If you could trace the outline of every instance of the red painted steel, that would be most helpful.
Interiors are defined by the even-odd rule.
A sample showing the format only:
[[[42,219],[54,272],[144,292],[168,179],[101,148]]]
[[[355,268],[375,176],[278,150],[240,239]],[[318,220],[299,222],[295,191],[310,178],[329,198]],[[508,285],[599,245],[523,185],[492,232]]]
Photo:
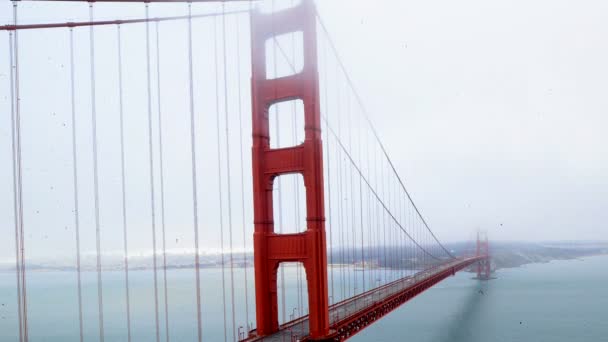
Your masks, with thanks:
[[[489,256],[490,255],[489,248],[487,233],[482,234],[481,232],[478,232],[477,237],[477,256],[487,256],[484,258],[477,264],[477,279],[489,279],[491,275],[491,266]]]
[[[302,262],[306,271],[310,314],[309,329],[312,338],[321,338],[329,334],[327,278],[327,264],[324,201],[323,165],[318,82],[315,4],[309,0],[304,0],[298,6],[268,15],[255,10],[251,16],[252,85],[253,145],[252,149],[254,217],[254,255],[256,299],[257,336],[264,336],[278,331],[277,272],[280,262]],[[277,176],[295,173],[302,174],[306,191],[307,231],[296,234],[276,234],[273,220],[273,183]],[[271,149],[269,133],[269,109],[272,104],[295,99],[302,100],[304,108],[305,140],[301,145],[289,148]],[[302,32],[303,38],[304,63],[302,71],[293,75],[272,79],[266,79],[266,42],[276,36],[294,32]]]
[[[337,303],[329,307],[330,317],[330,334],[322,338],[314,339],[305,334],[301,334],[301,325],[308,321],[309,315],[282,325],[277,333],[263,337],[253,334],[244,341],[253,342],[263,341],[272,342],[297,340],[302,341],[343,341],[348,339],[405,303],[438,283],[459,271],[484,260],[488,256],[482,255],[473,257],[450,260],[444,264],[419,273],[414,276],[409,276],[392,282]],[[291,331],[295,331],[300,335],[294,336]]]
[[[471,265],[484,259],[486,256],[477,256],[472,258],[462,259],[446,268],[433,274],[433,275],[413,284],[413,285],[389,297],[377,302],[354,315],[332,325],[331,328],[335,332],[329,341],[343,341],[353,336],[385,315],[391,312],[415,297],[448,277],[455,275],[455,273]],[[382,286],[385,287],[390,286],[390,284]],[[379,290],[375,289],[370,292]]]

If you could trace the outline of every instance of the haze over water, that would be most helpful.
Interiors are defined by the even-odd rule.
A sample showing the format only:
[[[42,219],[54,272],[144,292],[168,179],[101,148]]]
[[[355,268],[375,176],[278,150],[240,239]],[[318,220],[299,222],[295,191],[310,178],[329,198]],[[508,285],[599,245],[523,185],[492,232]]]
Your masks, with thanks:
[[[545,264],[532,264],[517,268],[498,270],[495,281],[483,282],[471,279],[472,274],[463,272],[442,282],[355,336],[352,341],[398,341],[406,337],[416,341],[451,342],[502,341],[550,341],[554,342],[603,341],[608,334],[608,293],[605,288],[608,283],[608,256],[595,256],[577,260],[555,261]],[[30,341],[67,342],[78,340],[78,322],[74,272],[29,272],[28,279]],[[196,320],[193,271],[187,270],[169,270],[169,300],[170,336],[172,341],[196,341]],[[131,278],[132,341],[147,341],[154,340],[154,307],[151,271],[132,271]],[[105,341],[126,341],[126,326],[124,304],[124,278],[120,271],[104,272]],[[221,269],[202,269],[203,332],[205,341],[223,341],[223,314],[221,292]],[[0,313],[0,341],[18,341],[18,332],[15,305],[15,275],[7,272],[0,274]],[[85,272],[83,279],[85,341],[98,341],[96,281],[95,273]],[[287,303],[290,315],[296,305],[296,273],[293,268],[286,271]],[[160,288],[160,321],[164,322],[162,292]],[[237,310],[237,321],[245,321],[243,311]],[[254,319],[253,302],[251,302],[250,320]],[[242,282],[237,279],[236,286],[242,286]],[[238,296],[236,302],[244,300]]]

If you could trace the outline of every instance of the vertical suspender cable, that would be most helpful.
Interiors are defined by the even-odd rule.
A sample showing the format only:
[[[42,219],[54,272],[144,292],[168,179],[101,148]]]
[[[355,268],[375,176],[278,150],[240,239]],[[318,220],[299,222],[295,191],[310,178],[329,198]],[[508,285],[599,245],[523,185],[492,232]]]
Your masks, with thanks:
[[[354,94],[355,98],[358,103],[371,130],[381,150],[388,162],[389,166],[409,200],[421,221],[424,226],[431,236],[449,257],[454,258],[454,256],[441,244],[424,219],[413,201],[402,180],[399,176],[394,165],[389,157],[387,152],[379,137],[379,136],[373,125],[369,116],[363,105],[361,97],[356,90],[351,79],[346,72],[346,68],[339,55],[326,27],[318,12],[317,16],[321,29],[324,31],[330,46],[337,60],[339,68],[344,71],[347,82]]]
[[[223,210],[222,182],[221,161],[221,156],[220,117],[219,89],[218,56],[218,49],[217,37],[218,33],[217,26],[217,17],[214,17],[214,30],[213,34],[214,38],[214,59],[215,81],[215,93],[216,115],[217,152],[218,187],[220,228],[220,247],[222,270],[222,292],[223,314],[224,341],[227,341],[227,328],[226,305],[225,267],[224,244],[224,233]]]
[[[249,317],[248,270],[247,239],[245,211],[245,201],[244,172],[244,154],[242,109],[241,61],[240,44],[241,44],[239,19],[237,17],[236,24],[236,44],[237,70],[238,108],[239,131],[240,155],[240,162],[241,170],[240,177],[241,199],[242,230],[243,242],[244,275],[245,309],[245,317],[248,332],[251,328],[249,325]]]
[[[327,164],[327,166],[328,212],[329,210],[328,219],[328,223],[330,248],[329,257],[330,271],[331,293],[331,298],[330,305],[336,302],[335,293],[334,272],[333,257],[335,246],[333,240],[333,233],[332,228],[333,224],[332,215],[331,168],[331,161],[329,131],[329,118],[326,117],[329,113],[328,106],[328,84],[327,79],[328,75],[327,66],[327,58],[325,49],[322,47],[321,52],[324,78],[325,82],[324,91],[324,99],[323,103],[324,107],[322,113],[326,118],[325,140]]]
[[[78,181],[78,171],[76,133],[76,119],[75,96],[75,73],[74,50],[74,45],[73,28],[69,28],[69,35],[70,71],[71,110],[72,145],[73,181],[74,219],[75,231],[76,253],[77,287],[78,306],[79,328],[79,336],[80,342],[84,342],[83,329],[82,295],[81,268],[80,241],[79,204]]]
[[[125,165],[126,161],[125,157],[124,126],[123,78],[122,61],[122,49],[121,26],[117,24],[117,50],[118,78],[119,106],[120,128],[120,144],[121,166],[121,179],[122,211],[124,261],[125,283],[125,292],[127,324],[127,341],[131,342],[131,318],[129,284],[128,242],[127,212],[126,207],[126,178]]]
[[[345,196],[343,184],[343,158],[339,150],[338,157],[338,172],[339,176],[338,183],[338,195],[339,217],[338,215],[339,223],[340,252],[340,266],[341,288],[341,300],[347,299],[346,298],[347,293],[346,288],[346,283],[347,277],[345,268],[346,262],[346,251],[347,246],[344,232],[346,224],[344,214],[345,209],[344,206],[344,196]],[[338,121],[339,119],[339,112],[337,112]]]
[[[356,218],[355,205],[355,188],[353,184],[353,179],[355,170],[351,164],[349,175],[350,188],[349,197],[349,201],[351,212],[350,222],[351,230],[351,239],[352,245],[349,247],[351,256],[352,269],[353,291],[353,295],[356,295],[357,285],[357,273],[355,269],[356,265],[356,231],[355,222]],[[345,110],[348,126],[348,142],[349,152],[354,151],[353,147],[352,132],[352,123],[351,102],[350,93],[347,89],[346,94],[346,112]]]
[[[401,234],[400,245],[400,249],[399,249],[401,253],[400,256],[400,263],[401,277],[404,277],[404,262],[403,264],[405,249],[405,241],[404,236],[405,235]],[[407,227],[405,220],[405,216],[404,213],[405,207],[401,196],[399,196],[399,203],[402,221],[402,226]]]
[[[379,267],[376,273],[377,283],[378,287],[382,282],[382,277],[383,271],[382,269],[384,266],[381,262],[382,259],[381,254],[381,238],[380,219],[378,214],[380,202],[375,201],[374,210],[374,225],[376,232],[376,250],[377,262],[379,266],[382,264],[383,267]],[[374,180],[375,188],[379,189],[377,168],[378,166],[377,153],[376,148],[373,148],[374,172]]]
[[[18,195],[17,166],[16,125],[16,109],[15,86],[15,75],[14,55],[13,57],[14,50],[13,31],[9,31],[9,53],[11,106],[11,138],[12,164],[14,213],[15,247],[15,269],[17,289],[17,304],[18,312],[19,334],[19,341],[22,342],[24,337],[23,328],[23,303],[21,277],[20,238],[19,200]],[[16,2],[12,4],[16,7]],[[15,25],[16,23],[16,15],[15,17]]]
[[[385,199],[387,207],[386,213],[387,217],[387,244],[388,258],[390,266],[389,275],[391,281],[394,280],[394,247],[392,244],[394,240],[394,232],[393,221],[389,217],[392,212],[391,207],[391,200],[390,181],[389,176],[387,171],[384,175],[386,189],[386,195]],[[387,170],[385,168],[383,171]]]
[[[376,204],[374,210],[374,219],[375,223],[374,225],[376,229],[377,233],[377,239],[376,252],[378,264],[382,263],[382,268],[385,268],[386,266],[384,262],[380,261],[382,260],[382,250],[381,246],[382,236],[380,226],[380,219],[378,216],[380,202],[375,200]],[[377,149],[375,148],[373,149],[374,169],[374,179],[375,187],[380,190],[378,179],[378,166]],[[382,280],[382,274],[383,272],[380,268],[377,273],[377,278]]]
[[[413,271],[414,274],[417,269],[417,250],[415,244],[412,242],[410,245],[410,251],[411,257],[414,261],[413,263],[413,267],[414,273]],[[412,235],[416,234],[415,233],[415,228],[414,224],[415,216],[413,210],[412,211],[410,207],[409,213],[410,219],[410,228],[412,229],[413,233]]]
[[[391,276],[395,279],[396,272],[395,268],[396,264],[396,247],[397,247],[395,243],[396,239],[396,226],[393,220],[388,222],[391,222],[389,231],[390,233],[389,241],[391,245],[390,252],[391,250],[392,269]],[[392,179],[387,171],[387,176],[388,197],[388,201],[389,213],[395,213],[392,215],[397,216],[398,214],[395,210],[394,206],[393,195],[394,193],[392,183]]]
[[[404,277],[404,269],[403,265],[404,255],[404,235],[400,233],[400,240],[399,238],[400,246],[399,250],[400,252],[400,258],[399,265],[400,273],[400,277]],[[404,220],[404,205],[402,199],[402,198],[398,192],[397,195],[401,216],[401,221],[403,226],[406,227]]]
[[[94,26],[89,26],[90,50],[90,59],[91,99],[92,129],[93,161],[94,195],[95,216],[96,238],[97,280],[98,308],[99,332],[100,342],[104,342],[104,327],[103,304],[103,287],[102,280],[101,257],[100,217],[99,208],[99,194],[98,171],[97,135],[97,124],[95,80],[95,55]],[[89,13],[90,21],[94,21],[94,3],[89,3]]]
[[[352,255],[352,248],[350,244],[350,227],[353,225],[350,207],[352,191],[352,187],[348,188],[350,176],[348,166],[343,166],[344,176],[344,180],[343,189],[345,198],[343,202],[345,206],[344,221],[345,225],[344,230],[346,249],[345,253],[346,263],[346,288],[348,297],[352,296],[353,287],[351,273],[352,275],[352,264],[353,260]],[[339,122],[338,124],[339,130],[342,130],[342,115],[344,114],[348,117],[348,110],[340,110],[338,113]],[[338,94],[337,100],[341,108],[341,103],[340,94]],[[340,80],[338,79],[336,83],[339,87]],[[339,133],[340,137],[343,133]]]
[[[392,253],[393,267],[393,279],[398,279],[398,269],[394,269],[397,265],[398,257],[399,254],[397,241],[398,239],[398,234],[397,230],[398,228],[396,222],[393,221],[392,225],[393,227],[391,230],[392,236],[391,241],[393,244],[392,249],[393,255]],[[389,181],[389,195],[390,205],[392,205],[394,214],[396,216],[398,216],[398,213],[394,199],[394,192],[395,194],[394,188],[392,184],[392,179],[388,174],[387,178]]]
[[[363,213],[363,176],[359,176],[359,199],[360,209],[359,207],[360,215],[361,241],[361,251],[362,273],[362,292],[365,292],[366,288],[365,281],[365,264],[364,241]],[[361,151],[361,129],[360,116],[357,122],[358,122],[358,139],[357,137],[358,144],[358,149],[359,161],[362,167],[363,163]]]
[[[227,64],[226,39],[226,24],[225,3],[222,3],[222,49],[223,69],[224,103],[226,152],[227,192],[227,201],[229,237],[229,245],[230,275],[231,297],[232,332],[233,336],[236,336],[235,303],[234,278],[233,236],[231,192],[231,179],[230,156],[229,130],[228,91]]]
[[[156,40],[156,60],[157,96],[158,128],[159,152],[160,203],[161,213],[162,250],[163,256],[163,277],[164,299],[165,336],[166,342],[170,340],[169,324],[168,297],[167,264],[166,241],[165,207],[164,184],[163,133],[161,102],[161,94],[160,49],[159,26],[159,22],[157,21],[155,26]]]
[[[341,293],[340,300],[345,299],[345,273],[344,269],[345,261],[345,248],[344,233],[343,210],[344,196],[342,184],[343,177],[342,168],[342,153],[339,149],[337,152],[337,163],[338,183],[337,187],[338,189],[337,193],[338,217],[338,235],[340,247],[340,253],[339,251],[340,261],[340,295]],[[339,124],[339,112],[337,109],[336,114]],[[337,95],[335,99],[338,99]]]
[[[341,257],[340,267],[341,269],[341,298],[342,300],[346,299],[347,291],[346,292],[347,279],[346,262],[345,258],[347,257],[347,248],[348,248],[345,237],[345,226],[347,226],[344,213],[346,209],[344,208],[345,200],[344,174],[343,159],[342,157],[343,151],[341,151],[338,157],[339,187],[338,193],[340,215],[339,216],[340,223]],[[334,80],[336,85],[336,112],[338,136],[341,136],[341,111],[340,98],[339,75],[338,69],[336,67],[336,79]]]
[[[196,287],[197,322],[197,334],[198,342],[202,342],[202,324],[201,305],[200,282],[200,265],[199,242],[199,225],[198,212],[197,179],[196,154],[195,117],[194,108],[194,92],[193,69],[193,54],[192,23],[192,5],[189,1],[188,6],[188,52],[189,88],[190,131],[191,153],[192,196],[193,204],[194,247],[195,245],[195,265]]]
[[[384,251],[385,274],[384,276],[385,282],[388,282],[388,266],[389,268],[387,250],[386,221],[386,215],[387,217],[386,211],[382,211],[383,238],[383,253]],[[381,180],[382,186],[381,184],[382,194],[383,198],[386,198],[386,189],[385,185],[386,181],[386,177],[383,175],[380,176]],[[382,172],[384,168],[383,168],[381,164],[380,168],[380,172]]]
[[[149,22],[146,21],[145,25],[146,37],[146,65],[147,87],[148,131],[149,168],[150,192],[151,227],[153,255],[153,269],[154,297],[155,319],[155,331],[156,341],[160,342],[159,312],[158,305],[158,293],[157,270],[157,258],[156,235],[155,195],[154,163],[153,150],[152,108],[151,72],[150,47],[150,41]],[[146,19],[149,19],[149,5],[146,1],[145,6],[145,13]]]
[[[15,117],[14,136],[16,147],[17,185],[17,195],[19,231],[20,246],[20,267],[21,283],[22,287],[21,292],[23,329],[24,339],[25,342],[29,341],[27,298],[27,284],[25,260],[25,250],[23,214],[22,163],[21,138],[21,110],[19,66],[19,55],[18,32],[16,29],[14,36],[14,73]],[[13,8],[14,23],[17,24],[18,20],[18,11],[17,2],[13,1]]]
[[[399,244],[401,234],[396,230],[394,242],[396,247],[395,255],[397,263],[396,264],[397,267],[396,272],[396,276],[398,280],[400,276],[400,263],[401,257],[400,259],[401,254],[400,243]],[[402,225],[401,220],[400,204],[397,200],[398,196],[396,192],[397,191],[393,191],[394,209],[399,221]]]
[[[341,261],[343,276],[343,293],[342,298],[346,299],[347,294],[350,298],[350,272],[346,264],[349,260],[345,260],[349,257],[348,235],[346,230],[348,225],[348,209],[344,208],[346,201],[346,192],[345,177],[346,171],[343,165],[341,157],[339,166],[340,172],[340,182],[339,186],[341,209],[341,227],[342,249],[342,263]],[[342,113],[340,99],[340,93],[339,70],[336,68],[336,78],[335,82],[336,86],[336,112],[338,136],[340,137],[342,133],[342,121],[341,117]]]
[[[399,218],[400,214],[397,199],[396,189],[395,189],[393,184],[391,184],[391,189],[393,189],[393,204],[395,215],[398,221],[395,225],[394,237],[393,242],[395,246],[395,260],[397,268],[395,274],[396,279],[399,279],[399,262],[400,258],[399,240],[400,233],[398,229],[398,224],[402,224]],[[393,183],[392,179],[390,183]]]
[[[371,212],[371,206],[372,200],[371,195],[371,191],[368,187],[367,204],[367,216],[368,238],[367,250],[368,252],[368,259],[371,260],[373,259],[373,253],[370,246],[373,246],[372,223]],[[369,139],[366,133],[365,146],[366,151],[365,156],[367,163],[367,177],[371,180],[371,172],[369,146]],[[370,289],[374,288],[373,279],[374,271],[373,267],[369,272],[368,276]]]
[[[15,31],[14,38],[14,76],[15,108],[15,118],[14,135],[16,148],[17,184],[17,193],[16,197],[17,199],[20,247],[20,264],[21,288],[22,314],[24,341],[27,342],[29,338],[27,300],[27,284],[25,260],[25,250],[23,212],[22,168],[21,135],[20,85],[19,70],[19,54],[18,31]],[[17,24],[18,20],[18,13],[17,2],[13,2],[13,9],[14,23]]]
[[[406,240],[406,259],[408,260],[407,265],[407,276],[411,275],[412,269],[412,261],[411,244],[409,240]],[[411,230],[411,212],[408,205],[407,200],[406,202],[406,224]]]

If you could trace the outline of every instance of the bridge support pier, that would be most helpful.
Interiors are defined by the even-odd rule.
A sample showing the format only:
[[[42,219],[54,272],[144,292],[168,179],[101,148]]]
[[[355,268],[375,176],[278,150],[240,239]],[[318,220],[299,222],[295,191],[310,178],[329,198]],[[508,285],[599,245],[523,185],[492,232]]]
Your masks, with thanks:
[[[252,149],[254,218],[254,265],[255,269],[257,336],[265,336],[278,331],[277,271],[281,262],[302,262],[306,272],[310,325],[310,339],[324,339],[329,333],[326,239],[325,227],[323,166],[317,57],[316,26],[316,12],[312,0],[302,0],[300,4],[280,12],[265,14],[257,10],[251,14],[252,88],[253,145]],[[307,228],[305,232],[294,234],[277,234],[274,229],[273,212],[273,182],[279,175],[299,173],[304,179],[306,202]],[[287,148],[270,148],[269,123],[269,109],[274,103],[299,99],[304,105],[305,139],[301,145]],[[267,79],[266,42],[280,35],[301,32],[303,39],[303,67],[301,71],[292,75]]]

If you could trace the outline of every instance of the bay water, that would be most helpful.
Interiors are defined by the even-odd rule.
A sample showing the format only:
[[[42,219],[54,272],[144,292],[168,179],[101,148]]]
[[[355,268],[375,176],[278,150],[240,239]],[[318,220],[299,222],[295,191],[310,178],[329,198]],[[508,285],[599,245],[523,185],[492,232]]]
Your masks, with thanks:
[[[471,273],[462,272],[447,279],[394,311],[355,336],[352,341],[483,342],[543,341],[552,342],[608,342],[608,256],[595,256],[580,259],[556,261],[543,264],[531,264],[516,268],[498,270],[495,274],[496,279],[485,281],[474,280]],[[30,341],[51,342],[67,342],[79,340],[76,274],[70,271],[32,271],[27,273],[28,327]],[[204,341],[223,341],[226,328],[229,341],[234,339],[231,317],[232,307],[230,290],[222,297],[222,281],[229,281],[229,270],[213,269],[201,269],[202,332]],[[169,335],[171,341],[197,341],[197,320],[194,271],[190,269],[168,270],[168,307]],[[155,342],[155,301],[152,270],[130,271],[131,341]],[[104,333],[105,341],[127,341],[124,271],[116,270],[103,272]],[[14,272],[0,272],[0,342],[18,341],[16,278]],[[86,341],[99,341],[99,324],[97,288],[97,276],[95,272],[82,272],[84,336]],[[244,331],[248,321],[254,324],[253,269],[248,269],[248,282],[244,282],[244,269],[235,269],[235,329]],[[299,316],[297,285],[302,276],[294,268],[285,270],[287,316]],[[162,271],[158,270],[158,285],[160,338],[165,341],[165,315]],[[244,288],[247,287],[249,310],[245,307]],[[336,298],[342,288],[334,289]],[[228,318],[224,328],[224,311]]]

